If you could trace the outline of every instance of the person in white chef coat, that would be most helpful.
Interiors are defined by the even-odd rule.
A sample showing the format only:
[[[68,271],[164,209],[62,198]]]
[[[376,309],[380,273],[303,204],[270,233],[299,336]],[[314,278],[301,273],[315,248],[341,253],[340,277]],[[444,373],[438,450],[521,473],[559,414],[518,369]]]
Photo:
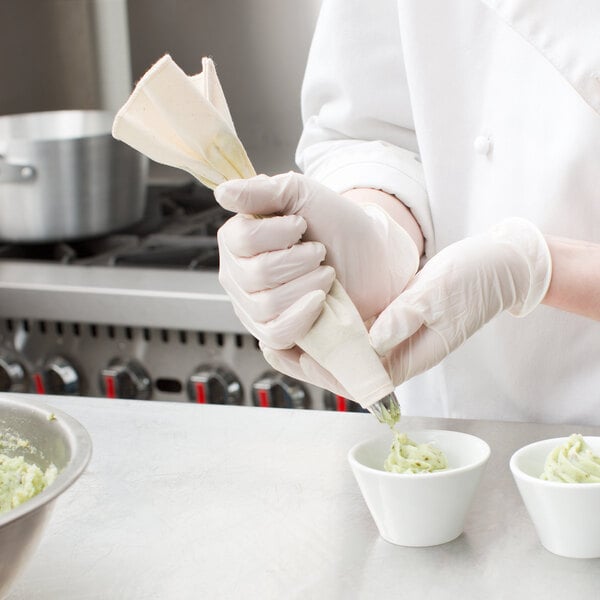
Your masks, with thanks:
[[[267,360],[286,373],[340,392],[336,382],[293,345],[316,319],[335,276],[343,284],[370,330],[371,340],[393,378],[404,414],[552,422],[600,424],[600,324],[581,315],[599,318],[600,261],[600,67],[600,4],[587,0],[573,4],[555,0],[401,0],[324,0],[310,53],[302,94],[304,128],[296,158],[303,173],[231,181],[216,189],[217,200],[235,212],[280,216],[259,220],[236,215],[220,230],[221,278],[242,321],[260,341]]]

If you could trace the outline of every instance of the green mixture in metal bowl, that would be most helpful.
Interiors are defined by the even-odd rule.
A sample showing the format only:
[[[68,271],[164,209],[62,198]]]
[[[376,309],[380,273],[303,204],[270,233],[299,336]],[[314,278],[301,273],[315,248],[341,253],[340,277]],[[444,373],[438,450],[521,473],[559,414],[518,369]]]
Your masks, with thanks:
[[[28,442],[15,437],[0,433],[0,450],[9,449],[11,456],[0,451],[0,514],[15,508],[36,495],[55,480],[58,471],[54,464],[50,464],[45,471],[35,464],[26,461],[24,457],[18,454],[19,447],[24,450],[29,448]]]

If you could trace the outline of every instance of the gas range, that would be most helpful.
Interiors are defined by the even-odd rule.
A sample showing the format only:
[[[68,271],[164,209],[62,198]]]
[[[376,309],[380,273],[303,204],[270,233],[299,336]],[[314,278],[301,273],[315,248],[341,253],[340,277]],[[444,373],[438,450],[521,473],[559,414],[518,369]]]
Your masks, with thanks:
[[[217,205],[211,191],[195,183],[180,185],[149,185],[146,214],[139,224],[120,232],[94,239],[38,245],[0,244],[0,391],[6,391],[204,403],[219,403],[341,410],[361,410],[356,405],[322,390],[274,372],[264,360],[256,342],[237,319],[228,298],[218,282],[217,228],[232,215]]]

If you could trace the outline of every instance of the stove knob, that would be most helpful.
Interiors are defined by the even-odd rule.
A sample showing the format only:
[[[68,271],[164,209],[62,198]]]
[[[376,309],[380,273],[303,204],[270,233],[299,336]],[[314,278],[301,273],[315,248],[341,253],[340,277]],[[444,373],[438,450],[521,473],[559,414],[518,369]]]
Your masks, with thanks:
[[[48,361],[41,372],[34,373],[33,378],[36,392],[40,394],[63,395],[80,395],[80,377],[76,369],[69,361],[62,357],[58,356]]]
[[[232,372],[224,368],[205,365],[201,365],[190,378],[188,382],[188,396],[192,402],[218,404],[232,404],[239,405],[243,403],[243,390],[240,382]]]
[[[362,408],[359,404],[340,395],[337,395],[329,391],[325,391],[323,398],[324,405],[326,410],[330,410],[346,412],[368,412],[367,410]]]
[[[103,395],[108,398],[131,399],[137,399],[146,400],[150,399],[152,388],[150,377],[145,370],[137,361],[116,358],[111,360],[108,366],[101,371],[100,376],[100,388]]]
[[[252,396],[255,406],[268,407],[295,408],[310,408],[310,396],[302,384],[298,381],[288,376],[273,371],[264,374],[252,384]]]
[[[28,388],[26,372],[22,364],[9,356],[0,356],[0,392],[26,392]]]

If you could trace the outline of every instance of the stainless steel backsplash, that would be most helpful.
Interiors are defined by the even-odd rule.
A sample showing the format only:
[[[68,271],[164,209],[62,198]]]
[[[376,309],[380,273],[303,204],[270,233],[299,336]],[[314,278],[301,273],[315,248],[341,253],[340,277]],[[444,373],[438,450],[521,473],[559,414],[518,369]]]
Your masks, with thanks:
[[[72,108],[117,108],[126,98],[134,83],[155,60],[167,52],[189,74],[201,70],[201,56],[213,56],[239,134],[257,170],[271,174],[294,168],[294,151],[301,130],[300,89],[309,47],[321,0],[1,0],[0,10],[0,114]],[[175,171],[154,165],[152,171],[154,179],[169,180],[182,178]]]
[[[99,108],[100,97],[97,65],[95,57],[91,2],[77,2],[65,0],[1,0],[0,8],[0,114],[10,114],[34,111],[68,108]]]

